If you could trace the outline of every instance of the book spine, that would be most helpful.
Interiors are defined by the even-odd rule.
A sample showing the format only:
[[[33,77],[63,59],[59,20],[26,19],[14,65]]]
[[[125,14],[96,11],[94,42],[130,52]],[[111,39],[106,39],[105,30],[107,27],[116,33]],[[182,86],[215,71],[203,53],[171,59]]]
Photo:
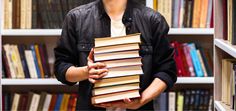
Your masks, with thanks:
[[[190,54],[192,58],[193,64],[196,72],[195,72],[197,77],[203,77],[204,75],[204,74],[201,67],[200,61],[197,55],[196,49],[194,45],[195,44],[189,44],[190,48],[191,46]]]
[[[39,45],[35,44],[34,47],[36,55],[39,68],[41,76],[41,78],[44,78],[44,74],[45,76],[43,68],[42,60],[40,56],[39,47]]]
[[[235,23],[236,25],[235,19],[236,21],[236,1],[235,0],[231,1],[233,2],[232,5],[232,44],[235,45],[236,45],[236,26]]]
[[[28,68],[28,64],[27,64],[24,52],[24,45],[18,45],[18,47],[19,51],[22,64],[25,76],[25,78],[30,78],[29,69]]]
[[[38,11],[40,11],[36,9],[38,9],[37,5],[38,7],[37,2],[38,4],[37,0],[32,0],[32,26],[30,26],[34,29],[39,28],[37,26],[38,20],[37,22],[38,16]]]
[[[40,71],[38,62],[35,50],[34,45],[30,45],[31,51],[32,49],[33,58],[35,65],[37,73],[38,78],[41,78],[41,72]]]

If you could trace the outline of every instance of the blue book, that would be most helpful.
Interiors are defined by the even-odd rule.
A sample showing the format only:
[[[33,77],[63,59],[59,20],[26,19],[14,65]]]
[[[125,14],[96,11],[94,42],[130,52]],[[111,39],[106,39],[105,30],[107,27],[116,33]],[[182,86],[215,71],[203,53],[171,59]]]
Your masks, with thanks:
[[[196,48],[194,43],[190,43],[189,45],[188,43],[188,47],[190,47],[190,55],[192,59],[194,68],[195,69],[196,77],[204,77],[203,69],[202,69],[199,57],[198,56]]]
[[[41,73],[39,67],[37,58],[34,45],[30,45],[30,49],[32,50],[32,54],[33,54],[34,61],[36,68],[38,78],[41,78]]]
[[[56,103],[54,109],[54,111],[59,111],[60,109],[61,104],[63,96],[63,94],[59,94],[57,97]]]

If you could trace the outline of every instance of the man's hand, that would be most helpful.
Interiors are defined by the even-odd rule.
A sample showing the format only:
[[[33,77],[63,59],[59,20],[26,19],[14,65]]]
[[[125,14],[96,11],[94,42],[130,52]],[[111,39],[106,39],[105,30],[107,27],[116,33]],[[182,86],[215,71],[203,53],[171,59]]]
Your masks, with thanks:
[[[108,71],[107,67],[106,69],[106,64],[98,62],[99,63],[94,63],[93,58],[94,53],[94,49],[91,49],[91,50],[87,59],[88,59],[87,67],[86,70],[88,74],[88,79],[91,83],[95,83],[100,79],[107,75]]]
[[[142,105],[143,107],[143,103],[141,103],[140,98],[136,99],[132,99],[126,98],[122,101],[109,103],[100,104],[98,105],[94,105],[97,107],[107,108],[112,107],[116,108],[131,109],[137,109],[141,107]]]

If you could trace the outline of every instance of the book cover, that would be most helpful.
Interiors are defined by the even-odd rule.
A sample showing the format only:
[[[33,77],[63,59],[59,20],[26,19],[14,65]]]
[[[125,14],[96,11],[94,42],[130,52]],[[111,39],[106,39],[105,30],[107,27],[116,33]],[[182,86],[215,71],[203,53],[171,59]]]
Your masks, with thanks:
[[[30,78],[30,76],[27,62],[26,61],[24,50],[26,50],[25,47],[25,45],[18,45],[18,48],[21,60],[23,69],[24,70],[25,78]]]
[[[201,65],[200,61],[198,57],[196,48],[194,44],[192,43],[188,44],[188,46],[189,46],[191,50],[190,49],[190,54],[192,59],[195,71],[197,77],[203,77],[204,75]]]
[[[39,66],[38,60],[36,54],[35,48],[33,44],[29,46],[31,47],[30,48],[31,50],[33,55],[33,59],[35,64],[37,75],[38,78],[41,78],[41,72]]]
[[[18,106],[19,104],[20,94],[16,93],[14,93],[14,96],[11,108],[11,111],[17,111]]]
[[[55,111],[60,110],[60,107],[62,102],[63,94],[58,94],[55,105],[54,110],[57,110]]]
[[[44,73],[42,61],[39,50],[39,45],[35,44],[34,47],[37,60],[40,72],[40,77],[43,78],[44,78],[45,73],[44,75]]]
[[[31,78],[38,78],[37,72],[34,60],[32,51],[30,50],[25,50],[24,54],[25,53],[26,62],[28,65],[29,73]]]

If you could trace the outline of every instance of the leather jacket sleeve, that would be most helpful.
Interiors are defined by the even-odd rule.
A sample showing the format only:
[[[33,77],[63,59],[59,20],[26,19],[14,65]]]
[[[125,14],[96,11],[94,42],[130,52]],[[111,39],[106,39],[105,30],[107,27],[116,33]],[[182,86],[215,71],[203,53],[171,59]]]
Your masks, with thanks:
[[[57,79],[61,82],[68,85],[74,85],[75,83],[70,82],[66,80],[65,76],[66,72],[69,67],[77,65],[76,64],[76,38],[74,25],[75,23],[75,18],[73,15],[73,13],[68,13],[65,19],[63,24],[61,37],[59,39],[57,43],[57,45],[54,49],[55,58],[56,58],[54,66],[54,72]]]
[[[166,83],[168,87],[167,90],[173,87],[173,86],[177,79],[176,72],[176,65],[173,57],[174,55],[174,48],[172,47],[171,46],[167,38],[168,30],[169,32],[169,27],[164,17],[157,12],[153,15],[153,23],[152,27],[153,37],[153,52],[154,50],[153,57],[153,68],[154,78],[158,78],[165,82]]]

